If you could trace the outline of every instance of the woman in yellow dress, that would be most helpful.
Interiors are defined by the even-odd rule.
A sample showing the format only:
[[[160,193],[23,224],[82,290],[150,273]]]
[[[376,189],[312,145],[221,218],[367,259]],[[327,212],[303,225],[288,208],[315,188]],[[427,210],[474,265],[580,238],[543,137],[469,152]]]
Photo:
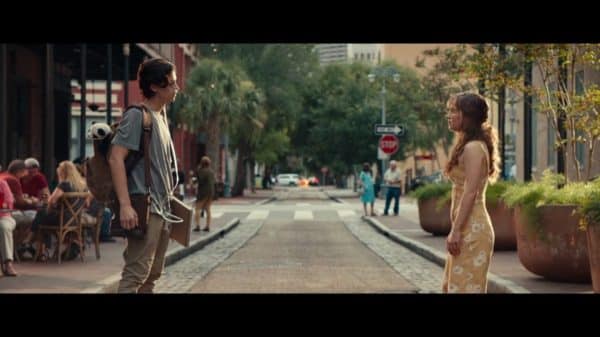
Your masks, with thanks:
[[[446,293],[487,293],[487,279],[494,243],[494,234],[492,224],[486,208],[485,193],[488,182],[495,182],[499,172],[499,158],[497,148],[498,141],[497,132],[488,121],[488,106],[483,96],[472,93],[461,93],[451,97],[447,103],[448,113],[447,117],[449,129],[457,134],[458,142],[452,151],[450,159],[445,168],[445,173],[453,183],[451,212],[452,228],[446,240],[448,254],[446,260],[442,290]]]

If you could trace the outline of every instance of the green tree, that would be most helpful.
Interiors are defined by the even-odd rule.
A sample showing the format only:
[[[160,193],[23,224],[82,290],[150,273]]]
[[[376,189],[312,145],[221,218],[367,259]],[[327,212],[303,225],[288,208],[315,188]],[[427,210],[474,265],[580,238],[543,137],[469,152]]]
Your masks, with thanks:
[[[584,81],[579,75],[581,71],[598,70],[598,54],[600,44],[506,44],[503,49],[496,45],[481,45],[478,53],[472,53],[465,61],[462,66],[465,71],[463,75],[467,78],[477,77],[483,81],[488,92],[488,97],[499,99],[494,93],[502,93],[504,88],[509,88],[524,94],[532,95],[541,113],[545,114],[555,132],[555,141],[554,146],[563,163],[568,163],[573,165],[577,181],[581,180],[581,164],[575,155],[577,142],[585,144],[588,151],[588,160],[585,179],[589,178],[596,141],[600,136],[600,122],[598,114],[600,91],[597,85]],[[526,86],[523,80],[526,62],[532,63],[534,74],[538,81]],[[458,48],[454,48],[454,52],[459,53]]]
[[[309,169],[316,171],[326,165],[338,179],[353,172],[353,167],[357,164],[376,161],[376,157],[379,137],[373,133],[373,125],[381,122],[381,82],[369,83],[367,76],[373,69],[365,64],[356,63],[352,64],[336,64],[325,67],[311,85],[304,90],[304,104],[306,108],[298,123],[297,136],[294,140],[305,140],[303,150],[308,158]],[[414,71],[391,63],[383,63],[387,67],[394,67],[400,77],[399,83],[389,81],[387,85],[386,104],[387,121],[403,123],[407,126],[407,133],[400,141],[400,148],[394,159],[404,159],[407,152],[414,151],[415,144],[424,141],[417,130],[421,121],[419,115],[426,112],[421,110],[427,105],[426,97],[418,77]]]
[[[255,87],[253,82],[248,80],[241,83],[240,92],[240,113],[238,118],[231,122],[230,129],[232,144],[238,151],[238,156],[235,181],[232,190],[232,196],[238,196],[243,195],[247,172],[246,168],[248,163],[252,167],[255,160],[255,152],[261,136],[267,116],[263,106],[264,98],[261,91]],[[251,188],[254,189],[254,179],[252,179]]]
[[[438,48],[424,51],[423,56],[415,63],[418,68],[427,69],[421,80],[423,97],[421,101],[425,103],[418,109],[421,129],[419,133],[422,137],[417,142],[416,146],[425,149],[430,149],[436,156],[438,167],[442,168],[437,153],[437,145],[440,144],[447,158],[454,135],[448,128],[445,117],[446,105],[450,95],[460,92],[475,89],[473,82],[470,78],[465,78],[466,66],[466,61],[469,54],[469,48],[465,45],[460,45],[455,48],[444,49]],[[426,67],[426,59],[432,59],[433,63],[430,67]]]
[[[596,143],[600,136],[600,90],[597,84],[586,81],[583,77],[584,71],[596,71],[600,70],[599,58],[600,44],[543,44],[539,45],[518,45],[514,47],[533,64],[533,70],[540,77],[541,86],[519,87],[522,91],[532,93],[539,103],[539,109],[548,116],[553,128],[558,131],[563,130],[567,132],[556,132],[555,147],[565,163],[569,162],[575,169],[577,181],[590,178],[591,166]],[[585,177],[581,176],[581,164],[575,154],[577,143],[585,144],[588,151],[588,158]]]
[[[205,55],[218,58],[225,61],[233,61],[238,62],[264,96],[264,109],[267,115],[263,130],[260,134],[255,158],[260,162],[269,166],[283,159],[289,154],[296,152],[290,146],[290,134],[293,134],[304,109],[301,92],[314,73],[318,72],[318,60],[313,51],[314,45],[306,44],[208,44],[201,47]],[[272,157],[277,157],[277,161],[272,161]]]
[[[216,163],[219,157],[220,138],[222,128],[227,126],[239,113],[240,105],[239,90],[240,84],[244,77],[244,72],[233,64],[211,59],[203,59],[192,69],[187,79],[185,92],[187,102],[181,110],[181,115],[189,124],[194,129],[201,127],[207,132],[207,155]]]

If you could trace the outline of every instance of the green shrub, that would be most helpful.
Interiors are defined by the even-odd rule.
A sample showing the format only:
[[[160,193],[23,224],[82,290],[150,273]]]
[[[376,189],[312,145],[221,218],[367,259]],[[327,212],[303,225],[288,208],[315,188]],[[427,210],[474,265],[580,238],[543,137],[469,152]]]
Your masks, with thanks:
[[[436,210],[440,210],[444,205],[447,202],[451,199],[451,194],[452,184],[449,182],[443,182],[441,183],[434,183],[426,184],[409,193],[409,196],[415,198],[420,201],[424,201],[433,198],[437,198],[436,206]]]
[[[547,170],[543,172],[542,180],[525,183],[518,183],[508,187],[502,195],[503,198],[508,207],[520,206],[522,212],[527,224],[526,230],[529,235],[534,235],[540,237],[543,241],[546,237],[540,220],[539,206],[552,204],[557,205],[579,204],[585,199],[586,194],[590,187],[589,183],[581,183],[581,182],[565,184],[565,177]]]
[[[588,225],[600,225],[600,177],[588,184],[584,190],[583,195],[579,203],[579,208],[578,206],[577,213],[581,216],[580,225],[581,229],[586,229]]]
[[[445,196],[451,189],[452,185],[448,182],[441,183],[434,183],[426,184],[409,193],[409,196],[413,197],[420,201],[428,200],[432,198],[437,198]]]
[[[437,210],[441,209],[447,202],[451,200],[452,185],[449,181],[445,183],[429,184],[420,187],[408,195],[422,201],[432,198],[437,198],[436,207]],[[503,195],[508,187],[515,185],[515,182],[501,181],[497,181],[496,183],[488,185],[486,192],[486,202],[494,205],[503,199]]]
[[[489,184],[486,191],[486,203],[494,206],[498,204],[503,199],[503,195],[508,187],[512,186],[516,184],[513,182],[499,180],[493,184]]]

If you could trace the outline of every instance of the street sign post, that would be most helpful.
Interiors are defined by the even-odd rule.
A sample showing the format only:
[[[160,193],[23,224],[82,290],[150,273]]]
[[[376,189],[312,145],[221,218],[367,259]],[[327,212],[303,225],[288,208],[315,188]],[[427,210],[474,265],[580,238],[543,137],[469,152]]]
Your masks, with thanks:
[[[405,126],[401,124],[375,124],[374,127],[374,131],[376,135],[381,135],[390,134],[398,136],[403,136],[405,132]]]
[[[399,148],[399,143],[398,139],[395,135],[387,134],[388,135],[383,135],[380,139],[379,144],[379,148],[385,153],[389,155],[391,155],[397,152]]]

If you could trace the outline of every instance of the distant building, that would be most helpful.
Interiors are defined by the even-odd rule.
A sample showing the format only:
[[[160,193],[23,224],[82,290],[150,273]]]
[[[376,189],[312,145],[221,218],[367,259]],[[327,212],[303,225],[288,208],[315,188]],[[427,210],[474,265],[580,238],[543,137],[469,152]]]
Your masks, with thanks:
[[[363,62],[373,64],[379,64],[383,58],[382,44],[317,44],[315,47],[318,53],[321,66],[336,63],[340,63]]]

